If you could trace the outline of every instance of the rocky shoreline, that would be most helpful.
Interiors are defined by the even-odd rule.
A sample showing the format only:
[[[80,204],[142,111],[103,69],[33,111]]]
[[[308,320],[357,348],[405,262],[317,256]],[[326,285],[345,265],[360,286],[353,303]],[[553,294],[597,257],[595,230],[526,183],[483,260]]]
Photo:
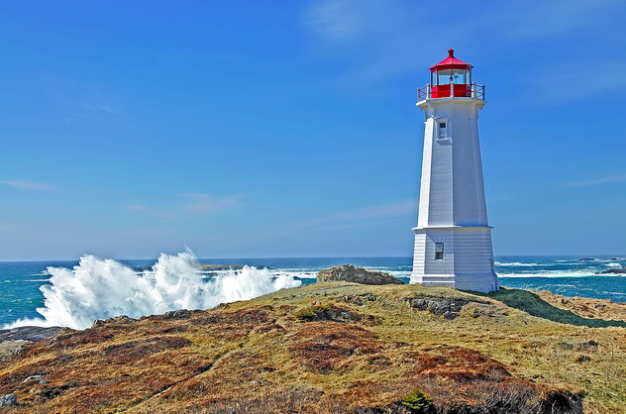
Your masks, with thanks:
[[[61,331],[67,328],[57,327],[46,327],[26,326],[24,327],[19,327],[10,329],[0,330],[0,342],[11,341],[19,341],[38,342],[52,337]]]
[[[205,264],[199,263],[198,266],[200,270],[207,271],[213,271],[236,270],[240,270],[247,266],[242,264]],[[142,272],[147,270],[151,270],[153,266],[151,263],[150,265],[138,266],[133,267],[134,271]],[[257,268],[264,268],[257,266],[251,266]]]
[[[617,268],[613,267],[608,269],[607,269],[600,272],[596,272],[596,274],[615,274],[619,275],[626,274],[626,269],[622,267]]]
[[[46,327],[26,326],[9,329],[0,330],[0,361],[5,360],[15,354],[19,353],[23,347],[30,343],[42,341],[53,337],[66,328],[60,327]]]

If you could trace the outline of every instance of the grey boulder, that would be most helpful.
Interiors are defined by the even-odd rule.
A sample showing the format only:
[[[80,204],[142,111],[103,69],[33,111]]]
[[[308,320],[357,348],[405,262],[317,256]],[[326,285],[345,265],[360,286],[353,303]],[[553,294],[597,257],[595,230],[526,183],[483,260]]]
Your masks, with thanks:
[[[357,283],[371,285],[404,284],[404,282],[396,277],[384,272],[368,270],[364,268],[356,267],[352,265],[342,265],[321,270],[317,276],[317,282],[323,282],[340,281]]]

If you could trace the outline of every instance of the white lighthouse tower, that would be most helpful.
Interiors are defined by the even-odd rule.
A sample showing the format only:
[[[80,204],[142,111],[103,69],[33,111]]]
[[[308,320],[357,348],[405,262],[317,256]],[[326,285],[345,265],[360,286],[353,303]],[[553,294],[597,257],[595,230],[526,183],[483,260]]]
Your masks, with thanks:
[[[477,120],[479,110],[486,104],[484,87],[472,82],[472,66],[454,57],[454,50],[450,49],[446,59],[431,68],[431,83],[418,90],[418,106],[426,115],[418,223],[415,232],[414,259],[411,283],[419,283],[429,286],[447,286],[459,289],[487,292],[499,289],[497,276],[495,272],[491,238],[491,226],[488,227]]]

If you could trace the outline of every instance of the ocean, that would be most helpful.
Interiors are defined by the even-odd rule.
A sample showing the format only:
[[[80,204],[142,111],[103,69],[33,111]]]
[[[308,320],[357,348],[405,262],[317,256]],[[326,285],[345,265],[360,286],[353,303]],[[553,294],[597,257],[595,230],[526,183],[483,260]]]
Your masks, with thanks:
[[[194,309],[211,307],[223,302],[248,299],[282,288],[314,283],[318,271],[324,268],[347,263],[393,274],[408,283],[411,271],[412,258],[408,257],[366,258],[296,258],[274,259],[196,259],[192,252],[188,251],[173,256],[163,255],[157,260],[130,260],[115,261],[86,256],[77,262],[66,261],[34,262],[0,262],[0,327],[31,325],[50,326],[59,325],[82,329],[90,326],[92,321],[122,314],[134,317],[182,308]],[[626,260],[613,260],[609,257],[554,257],[498,256],[495,263],[501,286],[533,290],[548,290],[559,295],[609,299],[615,302],[626,302],[626,275],[596,273],[612,268],[626,268]],[[196,261],[205,264],[249,265],[254,267],[237,270],[213,270],[197,271]]]

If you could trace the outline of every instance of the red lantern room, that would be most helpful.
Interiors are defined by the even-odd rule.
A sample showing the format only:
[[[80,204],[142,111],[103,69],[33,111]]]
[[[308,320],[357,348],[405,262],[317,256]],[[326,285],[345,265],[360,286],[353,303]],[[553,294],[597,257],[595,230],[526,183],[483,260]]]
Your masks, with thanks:
[[[454,55],[454,50],[450,48],[448,57],[444,60],[430,68],[431,72],[431,83],[425,88],[419,88],[419,100],[456,97],[467,97],[484,99],[484,86],[477,85],[472,83],[472,70],[473,66],[458,59]]]

